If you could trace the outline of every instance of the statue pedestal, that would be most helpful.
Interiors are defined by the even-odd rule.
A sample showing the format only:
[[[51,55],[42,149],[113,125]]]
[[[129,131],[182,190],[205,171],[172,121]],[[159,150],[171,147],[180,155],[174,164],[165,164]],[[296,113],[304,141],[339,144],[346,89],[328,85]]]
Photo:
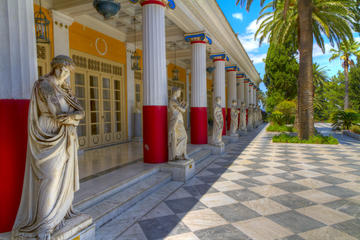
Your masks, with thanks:
[[[57,231],[52,234],[51,239],[54,240],[79,240],[77,239],[86,240],[95,240],[95,226],[92,221],[92,217],[88,215],[84,214],[80,215],[72,218],[65,221],[64,227]],[[0,234],[0,240],[10,240],[11,238],[11,234],[9,231],[8,233],[4,233]],[[30,238],[26,240],[35,240],[37,239],[30,239]]]
[[[191,160],[182,160],[170,161],[166,164],[164,164],[161,168],[162,171],[171,172],[172,174],[172,178],[174,181],[178,181],[185,182],[193,176],[194,176],[195,172],[195,163],[193,159],[189,159]]]
[[[224,144],[220,145],[215,145],[211,144],[210,146],[212,154],[218,155],[221,154],[225,153],[225,146]]]

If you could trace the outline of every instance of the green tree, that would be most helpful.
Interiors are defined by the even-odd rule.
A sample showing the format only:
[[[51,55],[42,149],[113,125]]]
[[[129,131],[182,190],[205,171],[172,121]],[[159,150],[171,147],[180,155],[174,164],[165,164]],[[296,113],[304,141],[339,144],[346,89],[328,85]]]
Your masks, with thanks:
[[[314,91],[313,89],[314,97],[314,116],[315,120],[325,120],[324,118],[323,111],[326,105],[326,101],[324,99],[324,94],[323,96],[324,91],[324,87],[325,85],[328,81],[328,77],[326,71],[324,67],[321,68],[319,64],[315,63],[314,65],[313,63],[313,73]]]
[[[283,99],[290,100],[295,98],[297,94],[297,78],[299,69],[299,65],[295,57],[296,53],[296,49],[289,44],[281,44],[271,43],[269,48],[267,54],[265,62],[265,67],[264,84],[266,85],[268,92],[268,96],[275,92],[279,92],[283,97]]]
[[[349,74],[349,67],[354,65],[354,61],[350,58],[353,56],[358,57],[360,57],[360,45],[358,42],[351,40],[347,41],[343,41],[338,48],[329,50],[333,53],[329,60],[331,61],[339,57],[342,61],[342,67],[344,68],[345,84],[345,91],[344,106],[344,110],[349,109],[349,80],[348,82]]]
[[[298,97],[299,139],[307,139],[314,134],[313,95],[313,72],[312,60],[313,38],[324,52],[325,46],[323,36],[326,36],[332,44],[337,43],[347,38],[351,39],[353,38],[350,26],[350,22],[354,17],[354,12],[349,9],[355,5],[354,0],[276,0],[271,2],[263,9],[262,14],[258,20],[265,19],[261,24],[257,34],[261,34],[260,42],[269,36],[270,42],[276,42],[283,43],[293,38],[298,48],[300,55],[298,82]],[[253,0],[237,0],[237,4],[245,5],[248,11]],[[259,4],[264,4],[265,0],[261,0]],[[273,11],[267,12],[271,7]]]
[[[360,63],[357,63],[357,65],[351,68],[349,74],[349,94],[350,104],[352,108],[352,109],[356,110],[360,112]]]

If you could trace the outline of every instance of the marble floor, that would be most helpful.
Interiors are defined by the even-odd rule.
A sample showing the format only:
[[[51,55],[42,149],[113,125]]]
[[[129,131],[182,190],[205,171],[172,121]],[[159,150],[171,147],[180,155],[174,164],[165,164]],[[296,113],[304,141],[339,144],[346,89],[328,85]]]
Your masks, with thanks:
[[[127,143],[118,144],[106,147],[99,148],[87,150],[86,149],[83,153],[79,154],[79,168],[81,182],[82,181],[86,180],[90,177],[108,172],[116,169],[127,164],[133,163],[137,161],[142,161],[143,153],[142,142],[129,142]]]
[[[233,239],[270,240],[274,239],[291,240],[353,240],[360,239],[360,142],[341,135],[335,135],[340,141],[340,145],[271,144],[271,135],[263,130],[250,144],[244,146],[243,142],[235,143],[228,145],[226,153],[217,159],[158,205],[121,235],[118,239],[150,240],[155,239],[180,240],[212,240]],[[328,124],[316,125],[320,131],[330,133]]]

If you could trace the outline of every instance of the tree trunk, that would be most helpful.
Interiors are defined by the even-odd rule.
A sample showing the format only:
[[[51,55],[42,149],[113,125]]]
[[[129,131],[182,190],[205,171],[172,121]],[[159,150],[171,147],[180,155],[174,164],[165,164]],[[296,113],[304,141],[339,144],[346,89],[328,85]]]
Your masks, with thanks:
[[[344,69],[345,85],[345,89],[344,106],[344,110],[350,109],[349,108],[349,91],[348,74],[348,69],[349,67],[347,63],[345,61],[344,65]],[[344,60],[347,61],[349,60]]]
[[[299,45],[300,61],[299,65],[298,88],[298,135],[300,139],[307,139],[314,134],[314,125],[313,102],[313,75],[312,56],[313,46],[312,23],[312,0],[298,0],[299,26]]]

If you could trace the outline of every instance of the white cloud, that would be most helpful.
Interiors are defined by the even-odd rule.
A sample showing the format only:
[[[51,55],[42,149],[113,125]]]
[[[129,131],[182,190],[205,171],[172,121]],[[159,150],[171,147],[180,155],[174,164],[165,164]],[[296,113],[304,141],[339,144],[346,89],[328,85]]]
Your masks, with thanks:
[[[333,48],[330,43],[325,43],[325,53],[323,53],[320,47],[315,43],[314,42],[313,49],[313,57],[321,56],[325,55],[329,55],[331,54],[329,50]]]
[[[232,17],[241,21],[243,20],[243,16],[242,13],[234,13],[233,12]]]
[[[262,63],[264,62],[264,58],[265,59],[267,54],[265,53],[263,54],[257,54],[259,55],[253,54],[249,54],[250,59],[253,61],[253,64],[257,64]]]
[[[254,39],[255,34],[261,23],[262,22],[257,22],[257,20],[253,20],[247,27],[246,29],[246,33],[244,34],[240,34],[238,37],[244,48],[247,52],[258,52],[259,45],[259,41]],[[264,45],[268,44],[268,42],[266,38],[265,41],[263,43]]]

